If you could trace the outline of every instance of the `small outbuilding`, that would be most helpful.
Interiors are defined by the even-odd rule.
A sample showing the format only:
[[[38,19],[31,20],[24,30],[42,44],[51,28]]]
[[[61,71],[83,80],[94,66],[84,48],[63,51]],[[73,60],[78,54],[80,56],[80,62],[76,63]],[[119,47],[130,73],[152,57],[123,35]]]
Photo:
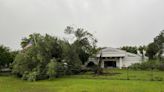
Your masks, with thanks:
[[[96,56],[95,58],[89,58],[89,59],[85,64],[86,67],[89,67],[95,65],[93,64],[97,65],[100,59],[101,56],[102,62],[101,67],[104,68],[119,68],[121,69],[125,67],[125,68],[135,63],[140,63],[146,60],[147,59],[149,59],[145,56],[140,54],[135,54],[127,52],[123,50],[109,47],[102,49]]]

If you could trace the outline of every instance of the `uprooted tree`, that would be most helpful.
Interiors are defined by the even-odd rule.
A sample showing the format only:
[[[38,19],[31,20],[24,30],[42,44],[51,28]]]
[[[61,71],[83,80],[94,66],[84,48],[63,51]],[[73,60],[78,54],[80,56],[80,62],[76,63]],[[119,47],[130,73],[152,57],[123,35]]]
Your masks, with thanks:
[[[40,79],[48,78],[49,77],[53,77],[48,75],[50,74],[47,74],[47,71],[49,71],[49,67],[45,67],[50,63],[55,62],[54,59],[56,59],[56,61],[60,63],[61,62],[62,52],[62,46],[60,44],[61,41],[57,38],[46,34],[47,35],[43,36],[39,34],[31,34],[36,37],[32,39],[35,39],[36,41],[35,45],[34,42],[29,48],[25,49],[22,50],[16,57],[14,62],[13,63],[13,68],[12,72],[23,79],[29,80],[32,81]]]
[[[32,34],[28,37],[24,39],[22,39],[21,45],[23,49],[16,57],[12,65],[12,72],[19,77],[20,77],[25,80],[33,81],[37,80],[50,78],[51,79],[56,77],[60,77],[60,76],[79,73],[81,70],[82,63],[86,62],[90,55],[91,56],[94,52],[95,47],[96,49],[96,45],[97,40],[93,37],[93,35],[83,29],[79,29],[75,30],[74,29],[73,27],[68,27],[65,29],[65,33],[69,34],[73,34],[77,38],[71,43],[66,40],[62,40],[56,37],[51,36],[47,34],[44,36],[37,33]],[[28,44],[30,43],[31,45]]]

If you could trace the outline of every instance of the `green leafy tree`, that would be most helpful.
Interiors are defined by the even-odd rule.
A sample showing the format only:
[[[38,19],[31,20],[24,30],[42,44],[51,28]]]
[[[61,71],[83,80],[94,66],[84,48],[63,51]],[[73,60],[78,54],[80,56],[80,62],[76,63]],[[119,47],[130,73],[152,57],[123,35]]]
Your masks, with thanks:
[[[148,59],[154,59],[156,55],[159,59],[161,59],[162,49],[162,45],[164,42],[164,30],[162,30],[159,35],[155,37],[153,42],[149,44],[147,48],[147,52],[146,52],[148,57],[150,58]]]
[[[146,52],[146,48],[148,47],[144,46],[139,46],[138,49],[142,56],[142,60],[144,60],[144,57],[146,53],[144,52]]]
[[[56,72],[57,64],[55,63],[57,63],[56,59],[51,59],[51,60],[47,65],[47,74],[49,78],[49,79],[53,79],[56,75],[57,73]]]
[[[2,45],[0,47],[0,69],[5,67],[9,67],[10,63],[14,62],[13,61],[14,56],[11,55],[9,48]]]
[[[30,41],[31,40],[27,38],[23,38],[21,42],[21,46],[23,49],[26,45],[27,47],[27,45]]]
[[[36,40],[40,40],[37,38],[40,38],[42,36],[38,33],[32,33],[34,34],[30,34],[29,37],[24,37],[21,42],[21,44],[20,44],[22,48],[25,48],[30,42],[34,42],[32,43],[36,44]]]
[[[77,53],[75,48],[77,47],[74,45],[70,45],[72,46],[68,47],[68,49],[66,53],[65,54],[65,58],[66,62],[68,65],[68,71],[67,69],[68,73],[68,74],[72,74],[79,73],[81,69],[82,62],[81,62],[79,57]]]
[[[147,47],[145,46],[139,46],[138,49],[139,51],[143,56],[144,52],[144,50],[145,52]]]
[[[146,55],[150,58],[148,59],[155,59],[155,57],[157,53],[159,50],[158,46],[156,45],[158,44],[156,44],[152,42],[153,43],[150,43],[147,47]]]
[[[67,41],[66,40],[62,42],[63,55],[63,59],[62,62],[66,65],[63,65],[65,69],[66,70],[64,74],[72,74],[79,73],[80,72],[82,63],[81,62],[79,58],[75,48],[76,48],[76,46],[71,44]],[[63,70],[62,68],[61,70]]]
[[[28,67],[28,62],[29,64],[28,59],[30,59],[26,57],[28,56],[24,53],[19,53],[15,58],[15,59],[12,65],[12,72],[16,74],[16,75],[22,77],[20,76],[24,76],[23,75],[26,71],[30,71],[30,69]]]
[[[154,38],[154,43],[157,44],[157,45],[161,50],[162,46],[163,42],[164,44],[164,30],[162,30],[159,35]]]
[[[17,55],[14,62],[13,63],[13,70],[12,70],[14,74],[18,75],[24,79],[31,80],[37,80],[46,78],[50,75],[47,75],[47,66],[51,60],[51,59],[56,58],[57,62],[60,62],[62,58],[62,47],[60,45],[60,40],[58,38],[54,37],[51,36],[47,34],[44,36],[34,33],[36,34],[31,34],[36,38],[33,40],[37,41],[34,43],[34,41],[32,46],[28,48],[23,50],[22,52]],[[34,78],[36,79],[33,79]]]
[[[65,33],[68,34],[73,34],[75,38],[74,42],[72,44],[74,48],[75,49],[77,54],[78,54],[80,60],[83,64],[88,60],[89,56],[90,56],[96,53],[96,45],[97,41],[93,35],[87,31],[81,28],[74,29],[74,28],[69,26],[65,29]]]
[[[137,47],[135,46],[136,47],[130,46],[124,46],[122,47],[121,48],[121,49],[131,53],[137,54]]]
[[[154,43],[158,46],[158,50],[157,52],[158,54],[158,58],[161,59],[162,49],[163,46],[162,45],[164,42],[164,30],[162,30],[159,35],[154,38]]]
[[[71,27],[67,27],[65,31],[66,33],[70,34],[74,34],[75,40],[73,43],[69,43],[69,42],[65,40],[61,40],[56,37],[51,36],[47,34],[43,36],[37,33],[32,34],[22,40],[21,44],[23,49],[16,57],[12,65],[12,72],[17,75],[23,79],[31,81],[33,81],[48,78],[53,78],[54,76],[59,77],[66,74],[75,74],[80,72],[81,70],[82,63],[84,63],[95,51],[96,45],[95,45],[97,41],[96,40],[93,36],[93,35],[82,29],[78,29],[74,31]],[[29,46],[28,47],[29,42],[33,44]]]

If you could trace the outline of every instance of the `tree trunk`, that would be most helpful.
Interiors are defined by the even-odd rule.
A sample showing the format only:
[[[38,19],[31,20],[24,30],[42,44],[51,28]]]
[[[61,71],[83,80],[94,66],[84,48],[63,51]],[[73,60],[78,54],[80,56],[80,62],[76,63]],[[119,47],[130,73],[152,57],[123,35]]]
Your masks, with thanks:
[[[96,74],[99,75],[103,74],[103,70],[101,66],[102,62],[102,53],[101,51],[100,56],[97,68]]]

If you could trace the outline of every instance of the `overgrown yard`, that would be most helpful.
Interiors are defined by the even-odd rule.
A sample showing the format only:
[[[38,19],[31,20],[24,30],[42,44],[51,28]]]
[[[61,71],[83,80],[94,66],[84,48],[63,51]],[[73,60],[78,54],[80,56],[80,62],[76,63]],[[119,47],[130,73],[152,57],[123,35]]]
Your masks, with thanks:
[[[157,81],[150,81],[150,72],[148,71],[129,71],[130,80],[124,80],[127,78],[127,74],[126,70],[107,70],[112,74],[109,74],[101,76],[93,76],[92,74],[88,73],[82,75],[67,76],[63,78],[59,78],[52,80],[48,80],[33,82],[29,82],[18,79],[14,77],[1,76],[0,79],[0,92],[164,92],[164,82],[163,80]],[[164,74],[164,72],[160,72],[154,71],[154,76],[157,76],[163,78]],[[134,78],[134,79],[131,78],[135,77]],[[137,79],[139,78],[140,80]],[[146,79],[148,80],[143,80]]]
[[[88,72],[84,74],[69,76],[70,77],[76,78],[89,79],[103,79],[118,80],[136,80],[151,81],[164,81],[164,73],[163,71],[153,70],[146,71],[140,70],[132,70],[120,69],[122,70],[118,69],[106,69],[108,70],[104,70],[104,72],[105,74],[98,76],[94,75],[93,72]]]

